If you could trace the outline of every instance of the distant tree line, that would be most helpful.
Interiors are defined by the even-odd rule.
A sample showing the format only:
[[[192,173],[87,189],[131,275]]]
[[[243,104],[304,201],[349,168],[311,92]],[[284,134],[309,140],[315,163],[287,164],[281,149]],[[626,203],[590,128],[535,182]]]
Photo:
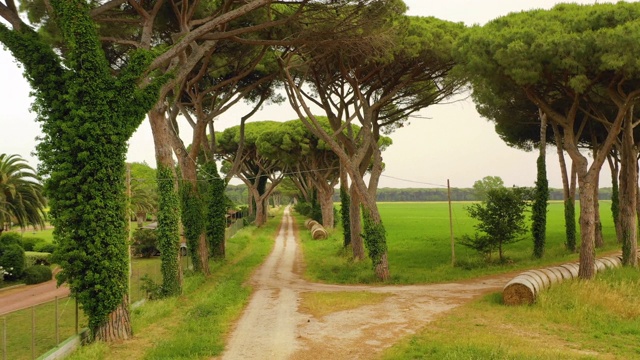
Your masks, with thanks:
[[[447,188],[379,188],[377,195],[377,201],[386,202],[408,201],[413,202],[440,201],[448,201]],[[451,188],[451,201],[480,201],[473,188]],[[563,200],[563,190],[559,189],[549,188],[550,200]],[[599,200],[611,200],[612,188],[601,188],[599,192]],[[334,201],[339,201],[339,197],[337,193],[334,197]]]

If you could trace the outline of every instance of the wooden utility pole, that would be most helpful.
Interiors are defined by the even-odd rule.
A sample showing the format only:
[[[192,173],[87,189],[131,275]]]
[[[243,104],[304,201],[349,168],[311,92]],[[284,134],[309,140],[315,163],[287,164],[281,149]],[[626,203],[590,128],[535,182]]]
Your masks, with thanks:
[[[450,182],[448,178],[447,180],[448,200],[449,212],[450,232],[451,248],[451,252],[452,266],[455,266],[455,252],[453,227],[452,212],[452,208],[451,193]]]

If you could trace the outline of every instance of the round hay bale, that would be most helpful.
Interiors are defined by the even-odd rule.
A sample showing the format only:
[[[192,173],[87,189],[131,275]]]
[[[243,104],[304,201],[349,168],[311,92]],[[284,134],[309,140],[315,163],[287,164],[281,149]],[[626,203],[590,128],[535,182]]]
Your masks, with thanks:
[[[545,288],[545,282],[539,274],[533,272],[533,271],[529,270],[521,274],[522,277],[522,275],[529,276],[536,286],[536,293],[539,292]],[[548,283],[548,278],[547,281]]]
[[[605,259],[611,263],[612,263],[614,268],[616,268],[622,266],[621,260],[617,257],[615,256],[612,256],[608,257],[602,258]]]
[[[562,277],[561,275],[557,275],[555,272],[550,269],[544,268],[545,269],[540,269],[539,271],[545,274],[549,280],[549,287],[553,284],[558,283],[562,281]]]
[[[327,232],[321,224],[316,223],[311,230],[312,237],[314,240],[325,239],[329,236]]]
[[[556,276],[557,282],[562,282],[564,279],[564,275],[558,267],[549,267],[551,268],[546,268],[546,270],[551,272]]]
[[[600,259],[596,259],[594,263],[595,263],[596,271],[597,272],[601,272],[606,270],[607,268],[607,267],[604,262]]]
[[[578,276],[579,268],[577,265],[573,264],[562,264],[561,267],[565,268],[571,272],[571,275],[573,279],[577,278]]]
[[[542,289],[546,289],[547,288],[551,285],[551,281],[547,275],[543,272],[540,270],[533,269],[535,270],[530,270],[531,272],[536,274],[541,278],[542,282]]]
[[[571,272],[566,268],[560,266],[552,268],[561,273],[563,280],[570,280],[574,278]]]
[[[605,257],[600,259],[599,260],[608,268],[615,268],[620,266],[616,264],[610,257]]]
[[[310,230],[312,229],[314,225],[319,224],[318,222],[312,219],[307,219],[305,222],[305,227]]]
[[[503,290],[503,300],[506,305],[513,305],[532,304],[535,300],[536,292],[537,294],[536,288],[528,277],[518,276],[508,283]]]

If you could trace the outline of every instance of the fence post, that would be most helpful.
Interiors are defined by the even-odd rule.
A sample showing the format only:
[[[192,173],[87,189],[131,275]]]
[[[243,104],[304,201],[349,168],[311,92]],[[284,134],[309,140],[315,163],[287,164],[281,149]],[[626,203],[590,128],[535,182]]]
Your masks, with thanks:
[[[58,300],[58,296],[56,296],[55,299],[55,329],[56,347],[59,343],[59,313]]]
[[[78,335],[79,333],[79,316],[78,301],[76,297],[75,300],[75,334]]]
[[[3,360],[7,360],[7,322],[6,317],[7,316],[3,317]]]
[[[32,322],[31,341],[31,347],[32,359],[35,359],[35,313],[35,306],[33,306],[31,307],[32,311]]]

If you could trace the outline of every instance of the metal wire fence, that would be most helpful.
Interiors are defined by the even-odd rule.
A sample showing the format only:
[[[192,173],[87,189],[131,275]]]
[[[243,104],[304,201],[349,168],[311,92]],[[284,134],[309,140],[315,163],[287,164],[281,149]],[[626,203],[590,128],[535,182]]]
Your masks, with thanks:
[[[87,319],[74,298],[67,296],[29,306],[4,314],[0,314],[0,360],[9,360],[35,359],[55,348],[69,338],[77,334],[88,325]],[[160,258],[153,258],[149,259],[133,259],[130,280],[130,300],[132,304],[146,298],[146,292],[143,285],[143,278],[147,276],[156,283],[161,283]],[[243,223],[240,219],[227,228],[225,238],[229,239],[243,227]],[[181,259],[182,268],[188,268],[190,259],[186,256]]]

